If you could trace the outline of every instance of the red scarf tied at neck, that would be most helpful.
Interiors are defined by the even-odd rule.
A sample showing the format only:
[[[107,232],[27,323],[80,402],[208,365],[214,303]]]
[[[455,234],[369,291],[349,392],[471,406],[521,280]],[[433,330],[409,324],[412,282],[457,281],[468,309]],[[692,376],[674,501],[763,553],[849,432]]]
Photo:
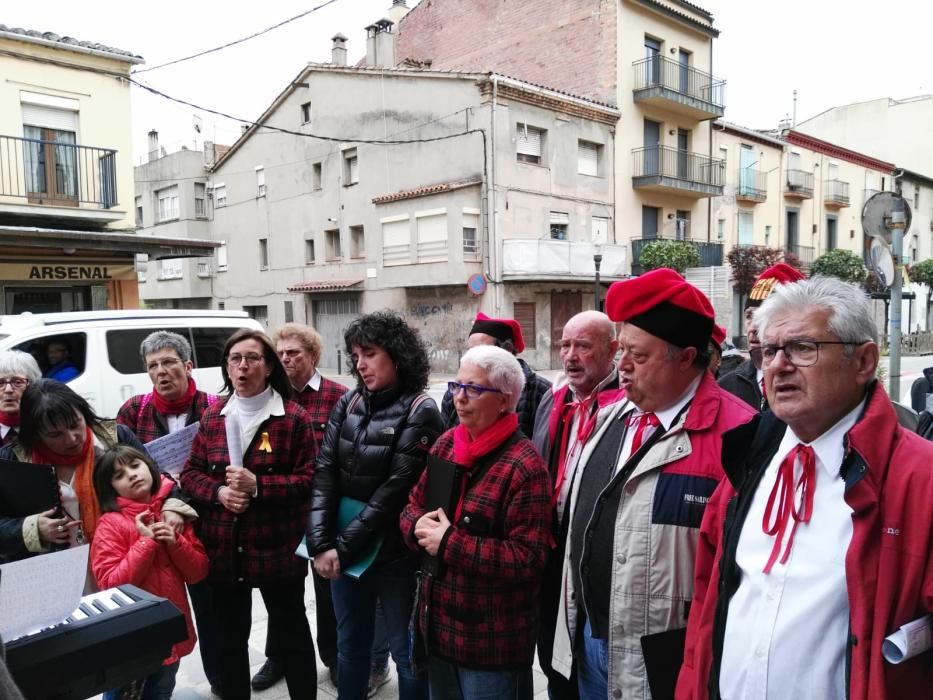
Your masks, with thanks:
[[[462,482],[457,504],[452,522],[456,523],[459,519],[463,504],[467,482],[475,460],[489,453],[500,445],[518,429],[518,414],[511,412],[500,417],[474,439],[463,424],[459,424],[454,430],[454,460],[457,464],[462,465]]]
[[[188,381],[188,387],[181,399],[174,401],[169,401],[163,397],[155,390],[151,394],[151,399],[157,411],[162,415],[179,415],[188,413],[193,398],[197,390],[196,384],[193,378],[189,376]]]
[[[21,417],[19,413],[13,413],[2,411],[0,411],[0,424],[15,428],[20,426]]]

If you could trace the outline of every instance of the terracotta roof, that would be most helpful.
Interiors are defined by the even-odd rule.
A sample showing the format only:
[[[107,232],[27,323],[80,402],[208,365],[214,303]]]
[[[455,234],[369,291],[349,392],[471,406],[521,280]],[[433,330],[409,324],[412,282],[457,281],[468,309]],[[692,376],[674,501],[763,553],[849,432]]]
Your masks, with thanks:
[[[128,59],[132,63],[144,63],[143,57],[128,51],[98,43],[81,40],[68,36],[61,36],[53,32],[43,32],[15,27],[9,27],[0,23],[0,33],[5,33],[22,36],[27,41],[31,39],[46,42],[57,43],[73,47],[77,47],[110,54]]]
[[[383,204],[447,192],[482,184],[482,179],[478,178],[473,179],[456,181],[424,186],[412,189],[375,197],[372,201],[375,204]]]
[[[323,291],[346,289],[350,288],[362,283],[364,279],[333,279],[327,280],[297,283],[287,287],[287,291],[296,292]]]

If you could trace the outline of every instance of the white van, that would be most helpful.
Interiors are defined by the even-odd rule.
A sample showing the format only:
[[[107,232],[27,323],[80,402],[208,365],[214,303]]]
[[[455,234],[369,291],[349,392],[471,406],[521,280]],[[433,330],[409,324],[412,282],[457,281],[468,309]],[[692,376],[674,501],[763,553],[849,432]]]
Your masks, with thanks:
[[[139,353],[141,341],[149,334],[158,330],[167,330],[181,334],[188,339],[193,350],[194,377],[199,389],[212,393],[219,392],[223,384],[220,366],[224,344],[232,333],[244,327],[262,331],[264,327],[244,312],[173,310],[125,310],[29,314],[0,317],[0,350],[16,349],[32,353],[45,375],[50,369],[49,345],[55,346],[53,358],[60,361],[63,349],[78,375],[67,381],[70,387],[85,398],[100,417],[113,418],[126,400],[134,395],[151,391],[152,384]]]

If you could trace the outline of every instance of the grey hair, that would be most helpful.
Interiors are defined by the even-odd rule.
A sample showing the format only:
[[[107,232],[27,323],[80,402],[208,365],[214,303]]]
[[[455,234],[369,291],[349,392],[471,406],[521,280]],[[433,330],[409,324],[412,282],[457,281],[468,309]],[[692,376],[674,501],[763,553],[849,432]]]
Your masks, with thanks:
[[[0,351],[0,374],[9,374],[25,376],[31,383],[41,378],[42,374],[37,362],[33,356],[28,353],[17,350],[7,350],[5,351]]]
[[[867,294],[857,286],[834,277],[816,276],[810,279],[777,286],[774,291],[755,313],[754,321],[758,328],[759,336],[763,338],[769,325],[776,316],[791,312],[823,310],[829,311],[826,329],[842,341],[860,343],[877,342],[877,332]],[[851,356],[852,348],[846,347],[846,354]]]
[[[173,332],[165,331],[157,331],[148,335],[142,342],[140,348],[140,355],[144,364],[146,361],[146,356],[159,351],[167,349],[174,350],[179,357],[184,362],[191,361],[192,353],[190,344],[184,336]]]
[[[509,411],[514,412],[516,408],[525,383],[524,373],[517,359],[505,349],[489,345],[482,345],[471,348],[462,356],[460,366],[470,364],[485,372],[489,383],[491,387],[500,390],[509,397]]]
[[[693,367],[701,372],[709,367],[712,357],[712,348],[710,344],[705,349],[696,348],[697,354],[693,363]],[[685,349],[666,341],[666,358],[672,361],[677,360],[679,356]]]

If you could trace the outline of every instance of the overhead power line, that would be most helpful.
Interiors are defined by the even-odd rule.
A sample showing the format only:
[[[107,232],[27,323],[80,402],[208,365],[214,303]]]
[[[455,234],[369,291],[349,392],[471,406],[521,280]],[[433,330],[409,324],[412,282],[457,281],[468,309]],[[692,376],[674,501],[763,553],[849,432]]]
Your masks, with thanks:
[[[338,1],[336,0],[326,0],[326,1],[306,11],[257,32],[214,48],[206,50],[184,57],[153,66],[135,70],[132,74],[137,74],[151,71],[174,65],[219,51],[247,41],[265,34],[288,24],[302,18]]]

